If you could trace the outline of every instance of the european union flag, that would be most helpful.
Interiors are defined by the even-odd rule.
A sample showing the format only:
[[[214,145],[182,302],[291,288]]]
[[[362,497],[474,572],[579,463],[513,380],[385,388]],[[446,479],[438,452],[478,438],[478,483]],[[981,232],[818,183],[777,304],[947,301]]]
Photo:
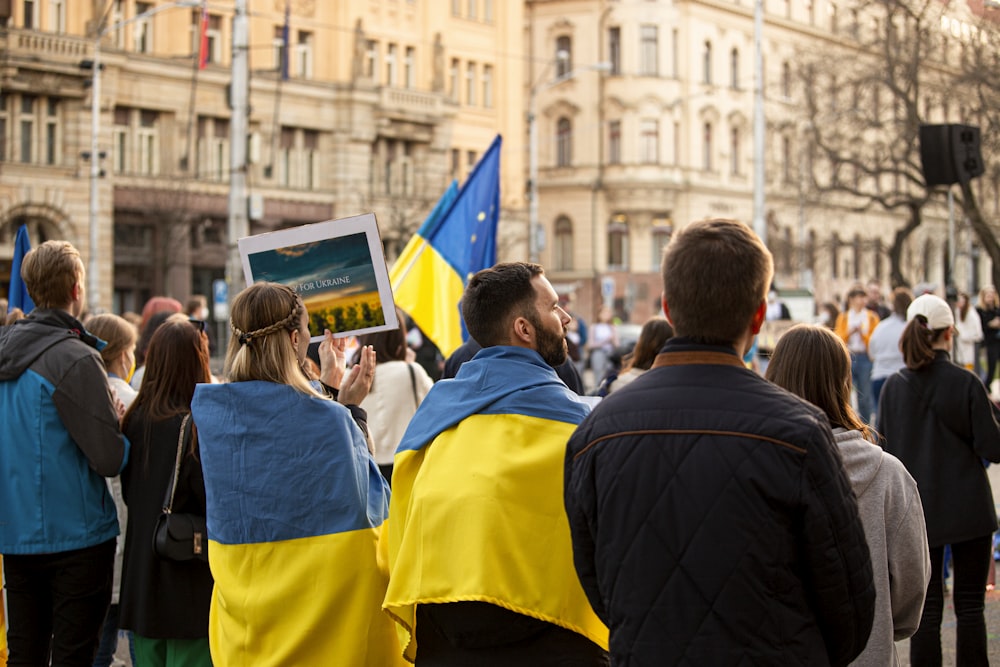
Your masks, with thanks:
[[[458,305],[470,275],[496,264],[496,237],[500,208],[499,173],[501,138],[498,134],[461,189],[455,194],[454,182],[403,251],[393,267],[390,277],[396,304],[410,315],[414,321],[446,357],[463,343],[463,326]]]
[[[21,267],[24,257],[31,249],[30,242],[26,225],[21,225],[16,235],[13,259],[12,264],[8,298],[8,312],[15,308],[19,308],[26,314],[32,311],[35,306],[21,277]]]

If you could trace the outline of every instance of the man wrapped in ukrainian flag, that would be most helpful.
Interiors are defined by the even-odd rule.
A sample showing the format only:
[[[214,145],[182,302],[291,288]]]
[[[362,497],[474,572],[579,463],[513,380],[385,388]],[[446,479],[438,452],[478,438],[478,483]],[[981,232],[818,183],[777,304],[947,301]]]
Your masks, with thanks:
[[[559,305],[556,293],[537,264],[508,263],[480,271],[471,278],[462,300],[463,318],[470,335],[485,347],[450,380],[438,382],[422,403],[396,451],[388,527],[390,580],[383,607],[395,620],[404,658],[420,665],[607,665],[608,630],[593,612],[573,567],[569,527],[562,500],[563,464],[568,438],[590,409],[558,379],[553,367],[565,361],[568,315]]]

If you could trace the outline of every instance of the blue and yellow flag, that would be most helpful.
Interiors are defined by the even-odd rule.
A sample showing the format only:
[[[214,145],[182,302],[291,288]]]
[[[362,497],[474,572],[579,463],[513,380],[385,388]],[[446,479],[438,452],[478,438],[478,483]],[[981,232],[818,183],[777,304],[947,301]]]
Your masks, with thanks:
[[[30,242],[26,225],[21,225],[17,232],[12,263],[8,297],[8,312],[15,308],[19,308],[26,314],[30,313],[35,306],[21,277],[21,267],[24,257],[31,249]]]
[[[364,437],[344,407],[332,401],[307,396],[288,386],[268,381],[198,386],[192,403],[206,491],[210,567],[215,580],[209,620],[209,642],[215,667],[239,666],[334,665],[404,665],[392,621],[380,610],[387,583],[387,565],[377,550],[389,502],[388,488],[369,452]]]
[[[390,272],[390,279],[396,304],[410,315],[426,336],[431,339],[446,358],[463,343],[463,331],[459,303],[469,276],[496,263],[496,235],[500,209],[499,168],[502,139],[498,134],[460,191],[452,184],[418,231],[406,246]]]
[[[406,659],[414,661],[417,653],[415,638],[416,606],[422,603],[483,601],[569,629],[608,649],[608,631],[591,608],[575,572],[568,522],[563,503],[563,466],[567,441],[589,410],[534,350],[503,346],[484,349],[462,366],[455,378],[437,383],[420,406],[402,440],[394,460],[393,493],[388,524],[390,580],[383,607],[398,623],[397,630]]]

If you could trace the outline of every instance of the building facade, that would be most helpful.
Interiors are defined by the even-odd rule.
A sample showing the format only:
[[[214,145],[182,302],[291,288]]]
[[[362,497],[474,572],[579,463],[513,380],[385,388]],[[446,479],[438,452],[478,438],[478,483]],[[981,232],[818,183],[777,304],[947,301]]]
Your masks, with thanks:
[[[623,319],[639,323],[659,311],[661,253],[674,231],[694,220],[717,216],[752,221],[754,160],[753,121],[755,79],[754,65],[753,0],[527,0],[526,5],[526,40],[531,68],[525,85],[538,113],[539,221],[545,241],[540,257],[560,291],[574,294],[576,312],[592,316],[599,304],[608,302]],[[766,132],[765,150],[767,243],[774,255],[777,287],[812,291],[818,302],[841,299],[852,283],[878,279],[886,292],[890,284],[888,250],[906,215],[874,207],[861,213],[852,199],[812,189],[800,68],[810,55],[843,53],[860,48],[853,35],[861,21],[878,22],[857,13],[856,4],[825,0],[765,0],[763,41]],[[934,283],[943,291],[949,266],[947,212],[940,198],[924,207],[924,222],[904,246],[902,265],[911,283]],[[960,289],[973,289],[990,280],[988,257],[979,253],[966,225],[959,219],[952,277]],[[958,122],[957,110],[945,101],[926,115],[933,122]],[[995,184],[981,183],[990,202]],[[831,86],[831,109],[838,93]],[[1000,210],[987,210],[997,220]]]
[[[0,37],[4,65],[0,81],[0,285],[5,292],[14,236],[19,225],[27,223],[33,244],[56,237],[72,241],[98,273],[91,306],[120,312],[140,309],[149,295],[167,294],[182,300],[195,293],[210,294],[211,283],[225,274],[230,163],[229,98],[233,3],[207,3],[181,1],[95,0],[88,2],[13,0]],[[251,234],[374,210],[390,262],[453,179],[463,180],[498,132],[509,138],[523,135],[521,52],[523,10],[520,3],[468,0],[452,3],[403,0],[331,3],[314,0],[269,0],[253,3],[249,38],[250,78],[246,173]],[[502,228],[511,231],[501,245],[516,243],[523,227],[523,155],[509,146],[502,155]],[[91,197],[91,91],[97,43],[101,54],[96,197]],[[91,216],[96,220],[96,246],[90,247]]]

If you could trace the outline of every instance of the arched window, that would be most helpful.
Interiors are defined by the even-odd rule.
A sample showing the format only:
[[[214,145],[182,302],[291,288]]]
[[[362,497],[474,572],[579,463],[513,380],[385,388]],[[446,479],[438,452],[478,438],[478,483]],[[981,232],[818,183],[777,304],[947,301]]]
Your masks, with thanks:
[[[712,84],[712,46],[711,41],[705,41],[703,53],[703,82],[706,84]]]
[[[561,216],[556,219],[554,229],[555,245],[553,250],[554,254],[554,262],[555,270],[566,271],[573,270],[573,226],[571,220],[565,216]]]
[[[615,270],[627,270],[629,255],[629,231],[627,217],[623,214],[616,214],[608,225],[607,236],[608,253],[607,258],[608,269]]]
[[[559,36],[556,41],[555,64],[556,77],[563,77],[568,75],[572,70],[572,42],[570,36]]]
[[[572,162],[572,123],[569,118],[561,117],[557,122],[557,166],[562,167],[570,166]]]
[[[740,74],[739,51],[737,48],[733,48],[730,55],[731,55],[730,67],[731,71],[731,88],[734,90],[740,90]]]

